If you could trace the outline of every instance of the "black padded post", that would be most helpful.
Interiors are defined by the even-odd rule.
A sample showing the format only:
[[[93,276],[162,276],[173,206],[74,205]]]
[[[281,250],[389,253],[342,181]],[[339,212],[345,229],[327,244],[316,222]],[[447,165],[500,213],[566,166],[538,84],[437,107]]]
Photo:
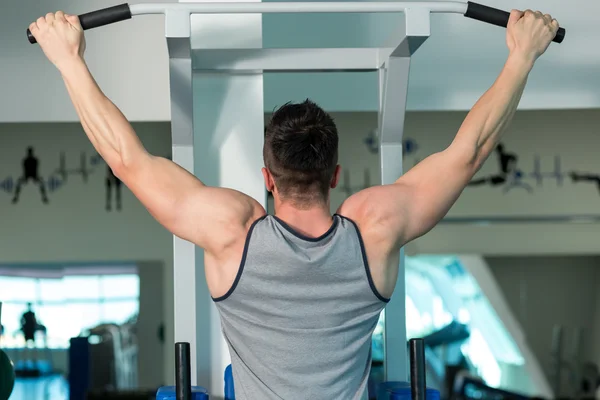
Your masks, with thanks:
[[[180,342],[175,344],[176,358],[176,400],[192,400],[191,376],[190,353],[190,344],[185,342]]]
[[[424,344],[424,340],[419,338],[420,339],[409,339],[409,346],[410,370],[410,379],[412,400],[426,400],[426,377]]]

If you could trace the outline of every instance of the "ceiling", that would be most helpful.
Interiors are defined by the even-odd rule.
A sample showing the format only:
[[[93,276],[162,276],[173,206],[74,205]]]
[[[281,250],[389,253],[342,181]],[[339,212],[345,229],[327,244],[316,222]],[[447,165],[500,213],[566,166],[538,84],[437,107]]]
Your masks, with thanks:
[[[413,57],[410,76],[408,102],[408,110],[468,110],[494,81],[506,59],[505,30],[453,14],[433,14],[431,36]],[[164,19],[159,16],[146,16],[88,32],[86,58],[99,84],[132,121],[170,120],[168,58],[164,36]],[[600,10],[600,0],[478,0],[490,6],[503,9],[539,9],[556,17],[568,31],[563,44],[552,44],[533,70],[520,107],[526,109],[600,108],[600,30],[596,27]],[[30,0],[7,0],[11,11],[0,15],[0,122],[44,121],[68,121],[77,119],[60,78],[38,48],[25,42],[24,29],[33,17],[52,9],[65,9],[80,13],[116,4],[121,0],[84,0],[75,4],[70,0],[49,0],[52,4]],[[326,15],[271,14],[263,16],[263,40],[265,47],[302,47],[308,45],[320,47],[337,47],[341,44],[350,47],[378,45],[397,26],[400,15]],[[265,109],[270,110],[286,101],[310,97],[320,100],[323,106],[332,111],[373,111],[378,109],[377,76],[322,77],[292,76],[288,78],[265,77]],[[162,2],[166,0],[139,0],[139,2]]]
[[[469,108],[487,86],[492,84],[507,56],[507,50],[504,38],[505,31],[500,28],[451,14],[432,16],[431,37],[417,52],[413,58],[410,80],[409,108],[418,109],[423,108],[460,109]],[[538,61],[531,75],[520,108],[600,108],[600,31],[597,27],[600,10],[600,0],[479,0],[487,5],[507,10],[514,8],[539,10],[553,15],[567,31],[563,44],[552,44],[546,53]]]
[[[468,110],[495,80],[507,57],[505,29],[463,17],[458,14],[432,14],[431,36],[413,56],[409,83],[408,110]],[[476,0],[486,5],[508,11],[514,8],[524,10],[529,8],[553,15],[567,31],[563,44],[552,44],[548,50],[538,61],[531,75],[520,107],[528,109],[600,108],[600,32],[596,27],[600,10],[600,0]],[[346,14],[342,15],[266,14],[263,18],[263,41],[265,47],[374,47],[386,43],[403,16],[399,14]],[[268,101],[272,96],[278,103],[291,94],[314,96],[330,108],[339,107],[341,100],[332,98],[338,93],[378,109],[376,81],[354,77],[342,80],[336,77],[327,85],[324,79],[312,82],[304,77],[298,85],[289,84],[287,92],[265,97]],[[286,82],[278,79],[276,87],[281,88]],[[352,108],[354,104],[344,104],[340,108]],[[265,89],[267,94],[274,92],[266,84]],[[370,100],[356,99],[358,93]],[[348,91],[347,87],[354,87],[355,94]]]

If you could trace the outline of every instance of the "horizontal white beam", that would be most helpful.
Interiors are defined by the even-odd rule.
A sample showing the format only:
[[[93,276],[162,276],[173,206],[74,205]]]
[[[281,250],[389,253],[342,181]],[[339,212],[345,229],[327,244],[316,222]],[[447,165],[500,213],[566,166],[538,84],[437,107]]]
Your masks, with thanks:
[[[595,215],[536,215],[508,216],[480,216],[458,217],[446,217],[439,223],[448,224],[464,224],[483,225],[481,226],[496,224],[519,224],[530,223],[534,224],[549,223],[567,223],[596,224],[600,223],[600,215]]]
[[[229,14],[252,13],[256,14],[267,13],[403,13],[410,9],[416,9],[427,10],[432,13],[452,13],[465,14],[467,10],[467,2],[449,2],[445,1],[433,2],[393,2],[388,2],[237,2],[173,3],[138,4],[130,5],[131,15],[154,14],[164,14],[170,11],[187,12],[191,14]]]
[[[192,60],[193,70],[266,72],[323,71],[373,71],[379,69],[385,60],[380,58],[381,54],[380,49],[376,48],[319,48],[313,49],[291,48],[271,48],[267,49],[193,49]]]

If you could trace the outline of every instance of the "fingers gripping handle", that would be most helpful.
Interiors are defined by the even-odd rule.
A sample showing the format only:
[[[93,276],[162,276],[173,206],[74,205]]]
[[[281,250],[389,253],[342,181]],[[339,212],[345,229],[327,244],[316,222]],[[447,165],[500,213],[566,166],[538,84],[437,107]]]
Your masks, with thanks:
[[[510,16],[510,13],[505,11],[493,8],[476,3],[468,2],[468,7],[464,17],[466,17],[502,27],[507,27]],[[566,30],[560,27],[553,41],[557,43],[562,43],[566,34]]]
[[[80,15],[79,18],[81,26],[85,30],[94,28],[122,21],[133,18],[128,3],[119,5],[103,9]],[[28,28],[27,32],[27,36],[30,43],[34,44],[37,41]]]

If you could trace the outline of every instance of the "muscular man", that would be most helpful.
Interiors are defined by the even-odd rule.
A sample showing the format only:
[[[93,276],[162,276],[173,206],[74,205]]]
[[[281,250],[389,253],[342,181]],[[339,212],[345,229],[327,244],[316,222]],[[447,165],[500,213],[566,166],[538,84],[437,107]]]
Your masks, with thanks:
[[[44,181],[39,175],[39,160],[35,157],[33,147],[29,147],[27,150],[27,155],[23,162],[23,174],[17,181],[15,192],[12,202],[17,203],[18,201],[22,185],[31,180],[38,185],[44,203],[48,203],[48,199],[46,193]]]
[[[507,32],[509,55],[499,77],[468,115],[450,147],[425,159],[393,184],[368,188],[349,197],[334,215],[330,214],[329,193],[338,184],[338,133],[332,118],[314,103],[286,104],[274,113],[265,130],[263,175],[267,190],[274,194],[275,215],[269,216],[257,201],[235,190],[208,186],[169,160],[148,154],[128,121],[98,87],[84,62],[84,36],[76,15],[48,14],[29,26],[48,59],[59,69],[88,138],[113,171],[166,229],[204,249],[206,281],[220,313],[223,333],[230,348],[237,399],[360,399],[365,395],[370,366],[371,335],[381,312],[393,292],[399,270],[399,249],[406,243],[430,231],[445,214],[498,143],[515,112],[534,62],[544,53],[558,30],[558,23],[548,15],[530,11],[512,11]]]

